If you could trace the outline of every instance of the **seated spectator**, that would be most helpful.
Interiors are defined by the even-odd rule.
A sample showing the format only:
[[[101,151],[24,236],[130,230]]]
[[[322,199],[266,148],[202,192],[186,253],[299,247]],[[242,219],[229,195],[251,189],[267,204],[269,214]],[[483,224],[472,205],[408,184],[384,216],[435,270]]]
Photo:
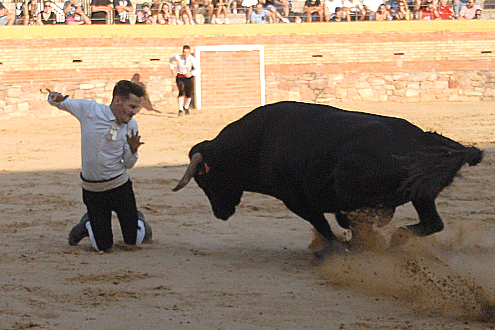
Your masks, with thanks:
[[[74,14],[77,6],[80,6],[84,11],[84,7],[83,4],[81,0],[67,0],[64,4],[63,10],[65,15],[66,20],[68,16]]]
[[[130,15],[134,10],[134,8],[130,0],[115,0],[113,1],[115,13],[115,24],[130,24],[130,20],[129,19]]]
[[[344,16],[346,15],[342,8],[338,7],[337,7],[335,11],[334,15],[330,20],[330,22],[346,22],[350,21],[350,17]]]
[[[439,15],[442,20],[447,20],[456,19],[456,17],[452,8],[448,3],[447,0],[440,0],[439,5],[437,8],[437,11]]]
[[[433,1],[428,1],[425,8],[423,8],[420,10],[420,14],[419,19],[422,20],[433,20],[440,19],[440,18],[439,14],[434,5]]]
[[[173,11],[175,16],[176,22],[176,24],[181,25],[194,25],[195,21],[193,20],[192,13],[188,5],[184,4],[182,0],[174,0],[173,3]]]
[[[325,0],[323,5],[324,7],[324,15],[325,21],[329,22],[331,18],[333,18],[335,11],[336,8],[338,7],[342,8],[344,6],[341,0]],[[356,0],[354,1],[358,1],[360,0]]]
[[[306,1],[303,8],[303,12],[306,18],[306,22],[312,22],[317,20],[321,22],[323,22],[324,14],[323,6],[322,5],[320,1],[321,0],[306,0]]]
[[[148,2],[143,2],[142,5],[142,9],[137,12],[136,15],[137,15],[136,20],[136,24],[147,24],[149,25],[156,24],[156,19],[152,14],[150,6]]]
[[[396,18],[395,17],[397,11],[399,7],[399,1],[397,0],[389,0],[385,2],[386,9],[389,11],[390,15],[391,13],[392,20]]]
[[[363,19],[364,14],[363,7],[360,1],[358,0],[345,0],[343,3],[343,8],[344,14],[351,18],[349,19],[353,21],[358,21]],[[326,20],[326,15],[325,18]]]
[[[387,9],[385,4],[381,4],[378,8],[378,9],[373,18],[374,21],[389,21],[393,18],[392,17],[390,13]]]
[[[81,6],[77,6],[75,12],[67,17],[66,22],[67,25],[90,25],[92,24],[91,20],[84,12]]]
[[[474,18],[475,16],[476,10],[481,9],[476,3],[475,5],[475,0],[468,0],[466,5],[462,6],[459,13],[459,19],[464,20],[469,20]]]
[[[292,0],[266,0],[267,8],[271,12],[278,18],[277,11],[279,13],[281,18],[279,18],[279,19],[285,23],[290,23],[289,19],[290,11],[292,7]]]
[[[108,15],[111,11],[112,9],[112,2],[109,0],[92,0],[90,5],[91,9],[91,18],[92,24],[105,24],[107,23]]]
[[[42,25],[50,25],[57,24],[56,14],[52,10],[52,2],[50,1],[45,1],[44,3],[44,7],[43,11],[38,14],[38,20],[41,24]]]
[[[15,15],[10,13],[9,12],[3,4],[4,3],[0,2],[0,26],[11,26],[14,24],[15,20]]]
[[[228,8],[226,8],[234,14],[237,14],[238,12],[237,8],[240,7],[242,7],[242,0],[229,0],[227,3]]]
[[[397,11],[396,10],[395,20],[411,20],[412,16],[412,15],[407,4],[404,0],[400,0],[399,3],[399,7]]]
[[[191,4],[192,15],[195,20],[196,16],[196,15],[200,14],[203,15],[205,24],[210,24],[214,11],[214,6],[211,1],[212,0],[193,0]]]
[[[477,9],[475,13],[475,17],[473,19],[479,20],[483,20],[484,18],[482,16],[482,11],[481,9]]]
[[[21,15],[18,20],[16,24],[19,25],[41,25],[41,23],[38,19],[38,7],[37,3],[33,0],[32,0],[28,2],[26,0],[21,7]]]
[[[227,17],[227,0],[213,0],[212,2],[215,9],[215,17],[216,15],[215,23],[218,24],[229,24],[229,21]],[[220,17],[223,13],[224,17],[224,22],[220,21]]]
[[[269,19],[271,15],[270,11],[264,8],[262,3],[257,3],[254,10],[251,12],[250,17],[250,23],[253,24],[264,24],[269,23]]]
[[[250,18],[251,14],[258,2],[258,0],[242,0],[242,5],[244,8],[248,8],[246,17],[247,23],[250,23]]]
[[[378,9],[381,4],[383,4],[381,0],[365,0],[363,1],[363,5],[364,11],[363,20],[374,20],[374,16]]]

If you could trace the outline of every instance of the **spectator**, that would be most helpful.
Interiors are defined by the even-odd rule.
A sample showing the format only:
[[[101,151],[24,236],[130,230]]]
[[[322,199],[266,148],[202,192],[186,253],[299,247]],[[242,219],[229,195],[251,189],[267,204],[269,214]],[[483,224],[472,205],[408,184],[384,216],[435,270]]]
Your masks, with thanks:
[[[25,0],[21,8],[21,16],[17,23],[19,25],[42,25],[38,18],[38,7],[37,3],[33,0],[29,1]]]
[[[220,17],[223,13],[224,17],[224,24],[229,24],[229,21],[227,17],[227,0],[212,0],[213,5],[215,9],[215,17],[216,15],[215,23],[218,24],[222,24],[222,20],[221,22]]]
[[[289,18],[290,12],[292,5],[292,0],[266,0],[267,5],[266,8],[278,19],[285,23],[290,23]],[[279,14],[281,15],[277,15],[277,13]]]
[[[4,3],[0,2],[0,26],[11,26],[14,24],[15,20],[15,15],[10,13],[9,12],[3,4]]]
[[[437,10],[441,19],[443,20],[447,20],[456,19],[454,12],[452,8],[448,3],[447,0],[440,0],[439,7],[438,5]]]
[[[211,1],[212,0],[193,0],[191,4],[192,14],[192,15],[195,19],[198,14],[199,14],[203,15],[205,24],[211,24],[211,20],[214,12],[214,6]]]
[[[484,18],[482,16],[482,11],[481,9],[477,9],[475,13],[475,17],[473,19],[479,20],[483,20]]]
[[[178,115],[182,117],[183,110],[187,116],[189,113],[189,108],[192,100],[192,96],[194,85],[194,76],[197,76],[200,72],[199,63],[191,53],[190,46],[184,45],[182,55],[174,55],[170,57],[169,64],[172,75],[176,77],[176,82],[179,92],[178,97],[179,111]],[[176,62],[177,67],[175,70],[175,66],[174,62]]]
[[[364,0],[363,2],[363,6],[365,14],[363,15],[363,19],[366,20],[374,20],[374,16],[380,5],[383,4],[382,0]]]
[[[50,1],[45,1],[44,3],[44,7],[43,11],[38,14],[38,20],[41,24],[42,25],[50,25],[57,24],[57,22],[55,12],[52,11],[52,2]]]
[[[84,7],[83,4],[81,0],[67,0],[64,4],[63,11],[65,15],[66,20],[68,16],[74,14],[77,6],[81,6],[83,9],[84,11]]]
[[[330,20],[330,22],[345,22],[350,21],[350,17],[346,16],[346,13],[339,7],[337,7],[335,11],[334,15]]]
[[[407,4],[404,0],[399,0],[399,7],[397,11],[396,10],[395,20],[411,20],[412,16],[412,15]]]
[[[84,12],[81,6],[77,6],[75,12],[67,17],[66,22],[67,25],[90,25],[92,24],[91,20]]]
[[[262,24],[269,23],[269,19],[271,16],[271,14],[269,10],[265,9],[264,8],[262,3],[257,3],[254,10],[250,13],[250,23],[255,24]]]
[[[173,7],[172,3],[171,3],[167,1],[157,1],[152,3],[151,9],[151,13],[156,24],[165,25],[172,25],[172,7]]]
[[[420,11],[423,7],[423,5],[422,0],[413,0],[412,8],[411,12],[412,16],[411,20],[419,20],[420,18]]]
[[[111,11],[112,9],[112,2],[109,0],[92,0],[90,5],[91,9],[91,18],[92,24],[105,24],[107,23],[108,15]]]
[[[237,8],[238,6],[242,7],[242,0],[230,0],[227,2],[228,6],[228,10],[232,12],[233,14],[237,14],[238,12]]]
[[[342,2],[342,0],[325,0],[323,5],[324,7],[324,15],[325,21],[329,22],[332,17],[334,16],[336,8],[338,7],[342,8],[344,6]],[[358,1],[360,0],[355,0]]]
[[[195,21],[193,20],[192,13],[189,7],[186,3],[186,0],[177,0],[173,2],[173,10],[176,20],[176,24],[181,25],[194,25]]]
[[[391,14],[392,20],[396,18],[395,17],[397,11],[399,7],[399,3],[398,0],[389,0],[385,2],[386,8],[389,12]]]
[[[303,12],[306,18],[306,22],[310,22],[318,20],[318,21],[323,22],[324,16],[324,10],[320,0],[306,0],[303,8]]]
[[[439,14],[434,5],[433,1],[428,1],[425,8],[421,9],[420,11],[420,15],[419,19],[422,20],[433,20],[440,19],[440,18]]]
[[[358,21],[363,19],[364,12],[363,11],[363,7],[360,1],[358,0],[345,0],[343,3],[343,10],[345,15],[348,15],[352,21]],[[326,20],[326,16],[325,14],[325,18]]]
[[[476,3],[475,5],[475,0],[468,0],[466,5],[462,6],[462,7],[459,13],[459,18],[462,20],[469,20],[474,18],[475,16],[476,10],[481,9]]]
[[[114,86],[112,103],[108,105],[100,104],[93,100],[69,99],[56,92],[50,92],[48,99],[49,104],[69,113],[78,119],[81,129],[81,144],[82,166],[81,172],[83,201],[87,208],[87,212],[76,226],[69,232],[69,244],[75,246],[84,238],[89,236],[93,247],[99,252],[108,252],[113,244],[112,223],[112,210],[117,214],[125,244],[132,245],[139,245],[152,239],[151,227],[145,222],[144,217],[137,209],[135,197],[131,181],[127,170],[132,168],[138,160],[138,149],[141,145],[137,122],[133,117],[140,109],[144,93],[141,87],[126,80],[121,80]]]
[[[136,24],[147,24],[149,25],[156,24],[156,19],[152,14],[150,6],[148,2],[143,2],[142,4],[142,8],[141,10],[137,12]]]
[[[242,5],[244,8],[248,8],[246,18],[247,23],[250,23],[250,20],[251,14],[255,8],[258,2],[258,0],[242,0]]]
[[[134,8],[130,0],[115,0],[113,1],[115,13],[115,24],[130,24],[130,20],[129,19],[130,13],[134,11]]]
[[[389,21],[393,18],[392,17],[390,13],[387,9],[385,4],[381,4],[378,8],[378,9],[374,16],[373,20],[376,21]]]

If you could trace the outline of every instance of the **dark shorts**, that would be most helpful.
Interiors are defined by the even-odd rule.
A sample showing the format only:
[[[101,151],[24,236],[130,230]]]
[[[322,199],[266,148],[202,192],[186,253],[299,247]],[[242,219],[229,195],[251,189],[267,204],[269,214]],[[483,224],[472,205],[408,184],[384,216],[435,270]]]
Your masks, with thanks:
[[[192,96],[194,85],[194,77],[186,78],[177,76],[176,79],[176,83],[178,87],[179,91],[179,96],[184,96],[184,94],[187,98],[191,98]]]

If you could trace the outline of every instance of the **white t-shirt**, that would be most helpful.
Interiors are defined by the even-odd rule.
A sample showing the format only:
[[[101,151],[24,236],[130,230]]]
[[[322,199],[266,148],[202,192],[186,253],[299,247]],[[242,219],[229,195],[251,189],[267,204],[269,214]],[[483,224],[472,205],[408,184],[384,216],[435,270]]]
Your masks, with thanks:
[[[384,2],[381,0],[364,0],[362,4],[372,11],[376,12],[378,9],[378,7]]]
[[[325,13],[329,14],[329,15],[333,16],[335,12],[335,8],[338,7],[342,8],[343,6],[343,4],[341,0],[337,0],[329,1],[331,0],[326,0],[324,5]]]

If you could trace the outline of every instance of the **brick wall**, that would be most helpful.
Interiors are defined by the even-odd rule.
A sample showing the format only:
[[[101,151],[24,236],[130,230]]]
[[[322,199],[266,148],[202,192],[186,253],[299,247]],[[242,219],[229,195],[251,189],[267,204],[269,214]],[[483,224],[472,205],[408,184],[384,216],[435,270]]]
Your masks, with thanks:
[[[86,26],[1,27],[0,32],[0,118],[24,115],[51,115],[56,112],[44,102],[46,95],[39,93],[45,88],[55,89],[76,98],[93,98],[101,102],[110,103],[112,87],[119,79],[129,79],[138,71],[149,88],[152,101],[157,109],[176,109],[174,78],[170,74],[168,59],[171,54],[180,53],[182,45],[201,46],[226,45],[259,45],[263,48],[265,101],[294,100],[324,102],[354,100],[409,102],[443,100],[459,101],[494,100],[495,76],[494,65],[495,43],[495,27],[492,22],[486,21],[385,22],[317,23],[305,24],[166,26]],[[252,54],[238,52],[206,53],[202,60],[204,67],[203,87],[211,98],[203,99],[202,108],[243,105],[249,105],[254,100],[245,98],[256,91],[260,79],[245,73],[259,70]],[[214,94],[224,89],[226,94]]]

